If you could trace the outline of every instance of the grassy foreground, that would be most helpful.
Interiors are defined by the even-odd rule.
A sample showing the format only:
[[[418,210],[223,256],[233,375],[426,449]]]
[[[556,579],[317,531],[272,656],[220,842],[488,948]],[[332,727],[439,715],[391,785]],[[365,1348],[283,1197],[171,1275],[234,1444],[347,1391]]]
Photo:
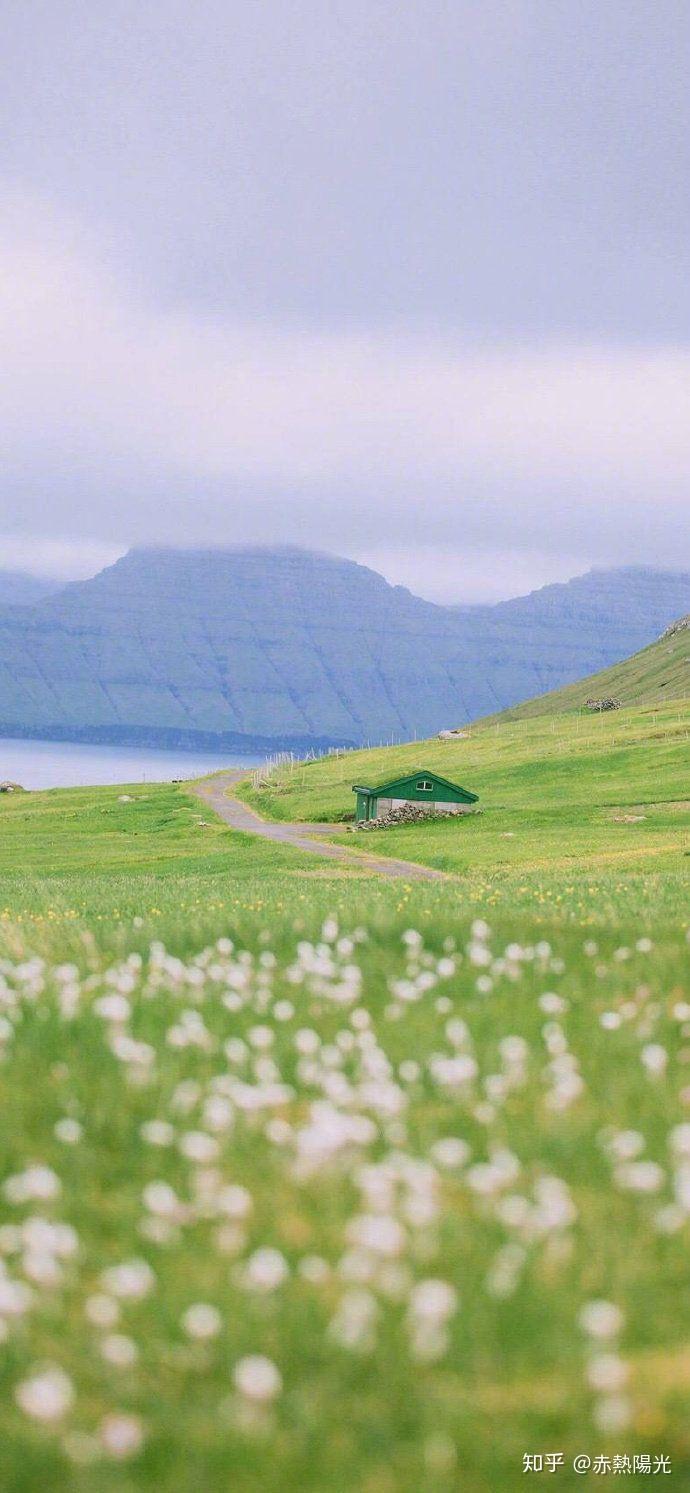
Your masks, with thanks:
[[[385,766],[428,764],[480,791],[484,813],[461,822],[343,837],[352,846],[441,864],[456,873],[440,884],[395,884],[231,832],[177,786],[30,794],[0,801],[0,1143],[4,1151],[0,1189],[1,1487],[13,1493],[186,1493],[199,1488],[247,1493],[509,1493],[525,1484],[523,1454],[562,1454],[553,1485],[570,1491],[615,1468],[635,1487],[670,1463],[674,1487],[689,1483],[690,1010],[687,881],[687,706],[666,714],[483,730],[455,743],[394,750]],[[263,807],[282,817],[324,817],[350,807],[349,783],[382,770],[375,757],[363,765],[349,756],[277,775],[259,795]],[[581,1476],[572,1465],[576,1455],[611,1459]]]

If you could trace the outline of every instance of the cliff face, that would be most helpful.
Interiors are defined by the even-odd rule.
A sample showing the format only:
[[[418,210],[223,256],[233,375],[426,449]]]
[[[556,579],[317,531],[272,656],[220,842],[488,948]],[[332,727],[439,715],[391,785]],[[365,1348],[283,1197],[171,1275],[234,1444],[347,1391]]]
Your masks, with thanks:
[[[70,586],[30,609],[0,608],[0,731],[92,739],[280,746],[409,739],[492,712],[596,670],[646,644],[690,605],[690,576],[631,570],[595,573],[499,606],[461,609],[434,606],[355,563],[299,550],[245,550],[219,552],[134,551],[92,580]]]

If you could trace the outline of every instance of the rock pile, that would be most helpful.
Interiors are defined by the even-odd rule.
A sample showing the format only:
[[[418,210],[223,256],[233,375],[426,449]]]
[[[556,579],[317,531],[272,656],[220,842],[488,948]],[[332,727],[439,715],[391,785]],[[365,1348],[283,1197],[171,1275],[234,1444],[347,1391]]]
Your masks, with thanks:
[[[684,630],[690,628],[690,614],[687,614],[670,625],[662,634],[662,638],[672,637]]]
[[[20,784],[7,780],[0,782],[0,793],[22,792],[26,791]]]
[[[359,830],[373,830],[390,827],[398,824],[413,823],[437,817],[447,818],[447,814],[421,804],[410,802],[397,807],[379,818],[360,822],[355,826]]]
[[[620,709],[622,706],[622,701],[613,697],[604,697],[599,699],[593,698],[588,698],[585,703],[587,708],[594,711],[608,711]]]

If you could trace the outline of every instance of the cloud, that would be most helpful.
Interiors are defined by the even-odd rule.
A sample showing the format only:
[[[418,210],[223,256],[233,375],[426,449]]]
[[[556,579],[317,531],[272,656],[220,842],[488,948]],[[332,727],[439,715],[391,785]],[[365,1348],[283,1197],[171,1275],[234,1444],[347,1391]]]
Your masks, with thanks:
[[[105,567],[115,562],[124,552],[123,548],[90,542],[52,540],[36,535],[16,535],[0,533],[0,569],[24,571],[34,575],[48,577],[66,581],[89,578]]]
[[[399,555],[392,568],[405,569],[404,555],[467,557],[476,593],[479,567],[485,563],[488,587],[497,556],[513,555],[516,572],[553,578],[571,555],[604,562],[687,563],[687,499],[690,464],[690,348],[567,344],[499,345],[371,331],[316,333],[151,307],[118,281],[77,225],[55,222],[39,205],[17,205],[0,240],[0,412],[8,477],[0,523],[8,535],[37,534],[50,541],[118,548],[132,542],[226,543],[290,539],[347,553]]]

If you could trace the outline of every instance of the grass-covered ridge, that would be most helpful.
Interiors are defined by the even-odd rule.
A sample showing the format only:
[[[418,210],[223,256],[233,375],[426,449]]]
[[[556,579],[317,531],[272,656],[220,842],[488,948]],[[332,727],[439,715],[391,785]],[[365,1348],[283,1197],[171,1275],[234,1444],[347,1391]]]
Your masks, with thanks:
[[[600,699],[609,696],[628,706],[645,705],[657,706],[676,700],[688,701],[690,697],[690,619],[686,618],[652,644],[619,663],[568,686],[527,701],[504,712],[504,720],[518,720],[540,715],[582,709],[588,698]]]

